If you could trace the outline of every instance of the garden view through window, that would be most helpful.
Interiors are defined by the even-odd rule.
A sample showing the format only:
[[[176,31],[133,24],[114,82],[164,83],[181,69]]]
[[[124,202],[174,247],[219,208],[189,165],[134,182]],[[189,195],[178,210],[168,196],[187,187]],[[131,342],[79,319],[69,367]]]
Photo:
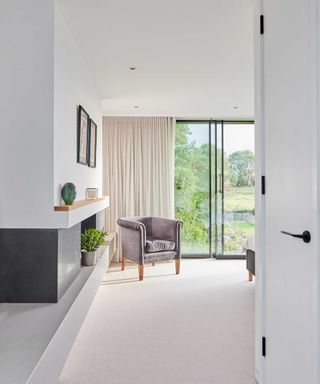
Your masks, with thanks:
[[[248,239],[254,235],[255,221],[255,192],[254,153],[254,122],[215,121],[178,121],[176,129],[175,164],[175,213],[177,218],[181,219],[184,223],[182,239],[182,251],[184,256],[217,257],[239,256],[244,255]]]

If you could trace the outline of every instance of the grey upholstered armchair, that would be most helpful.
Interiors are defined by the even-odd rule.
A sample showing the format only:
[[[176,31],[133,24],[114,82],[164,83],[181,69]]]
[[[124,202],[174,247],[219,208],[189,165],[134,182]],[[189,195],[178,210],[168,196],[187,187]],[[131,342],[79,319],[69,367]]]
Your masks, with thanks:
[[[178,220],[156,217],[126,217],[118,219],[117,223],[121,228],[122,254],[122,269],[124,271],[126,259],[137,262],[139,271],[139,280],[143,280],[144,272],[144,264],[151,263],[155,266],[155,262],[170,260],[175,260],[176,274],[180,274],[181,245],[180,247],[180,231],[183,223]]]

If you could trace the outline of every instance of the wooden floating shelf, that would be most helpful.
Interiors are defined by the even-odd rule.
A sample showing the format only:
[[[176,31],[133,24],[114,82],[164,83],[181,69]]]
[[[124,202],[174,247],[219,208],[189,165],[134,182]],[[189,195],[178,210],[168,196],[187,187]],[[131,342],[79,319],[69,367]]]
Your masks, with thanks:
[[[80,200],[75,202],[71,205],[59,205],[54,207],[54,210],[60,212],[67,212],[71,211],[99,202],[103,201],[108,199],[107,195],[102,197],[94,199],[88,199]]]
[[[109,196],[105,196],[94,199],[88,199],[76,201],[73,205],[63,205],[55,206],[54,208],[56,219],[55,225],[59,228],[69,228],[81,222],[89,217],[102,211],[109,207]]]

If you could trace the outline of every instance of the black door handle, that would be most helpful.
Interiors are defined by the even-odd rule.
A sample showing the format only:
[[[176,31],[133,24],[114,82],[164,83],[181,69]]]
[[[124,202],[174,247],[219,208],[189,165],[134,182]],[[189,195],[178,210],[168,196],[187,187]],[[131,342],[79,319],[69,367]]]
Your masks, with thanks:
[[[305,231],[301,234],[296,234],[290,233],[286,231],[281,231],[281,233],[287,235],[297,238],[301,239],[306,243],[310,243],[311,239],[311,235],[309,231]]]

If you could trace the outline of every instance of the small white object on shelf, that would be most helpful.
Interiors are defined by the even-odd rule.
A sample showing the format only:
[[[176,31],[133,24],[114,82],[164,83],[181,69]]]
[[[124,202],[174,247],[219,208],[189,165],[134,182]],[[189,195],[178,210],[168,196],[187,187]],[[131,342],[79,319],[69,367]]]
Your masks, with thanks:
[[[98,198],[98,188],[87,188],[86,191],[86,199],[94,199]]]

